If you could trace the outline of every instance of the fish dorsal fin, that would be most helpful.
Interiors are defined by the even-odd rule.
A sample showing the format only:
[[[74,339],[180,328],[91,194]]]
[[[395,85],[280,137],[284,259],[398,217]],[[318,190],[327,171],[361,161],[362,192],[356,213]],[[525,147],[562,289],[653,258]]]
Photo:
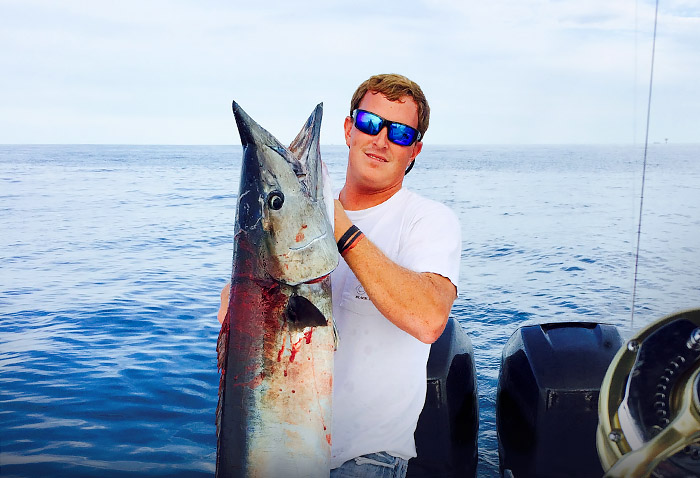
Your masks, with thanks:
[[[321,171],[320,152],[320,133],[323,110],[323,103],[319,103],[309,117],[299,133],[290,145],[288,149],[291,153],[300,163],[304,178],[300,178],[306,185],[308,190],[314,198],[319,199],[322,197]]]

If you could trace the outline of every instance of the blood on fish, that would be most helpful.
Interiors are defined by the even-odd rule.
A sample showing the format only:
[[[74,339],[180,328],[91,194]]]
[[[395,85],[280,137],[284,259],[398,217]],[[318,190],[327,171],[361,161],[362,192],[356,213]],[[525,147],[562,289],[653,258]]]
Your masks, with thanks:
[[[300,242],[304,240],[305,236],[302,230],[307,228],[308,227],[305,223],[304,225],[302,225],[300,230],[297,234],[295,238],[296,242]]]
[[[299,338],[299,340],[293,344],[290,353],[290,362],[294,361],[295,357],[301,346],[303,339],[307,345],[311,343],[311,338],[313,333],[313,329],[311,329],[303,333],[303,337]]]
[[[299,347],[298,347],[301,341],[301,338],[298,342],[292,345],[292,349],[290,351],[290,362],[294,362],[295,357],[299,349]]]
[[[279,350],[277,358],[277,362],[281,362],[282,356],[285,350],[285,342],[282,343],[282,348]]]
[[[328,275],[324,276],[323,276],[316,279],[313,279],[304,283],[308,284],[313,284],[318,283],[322,281],[328,277]]]

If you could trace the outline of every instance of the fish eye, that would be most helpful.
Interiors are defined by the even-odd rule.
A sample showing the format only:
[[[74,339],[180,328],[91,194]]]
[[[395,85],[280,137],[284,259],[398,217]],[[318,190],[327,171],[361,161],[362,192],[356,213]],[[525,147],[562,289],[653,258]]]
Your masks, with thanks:
[[[267,203],[270,209],[277,210],[281,209],[284,203],[284,196],[282,192],[276,190],[269,193],[267,199]]]

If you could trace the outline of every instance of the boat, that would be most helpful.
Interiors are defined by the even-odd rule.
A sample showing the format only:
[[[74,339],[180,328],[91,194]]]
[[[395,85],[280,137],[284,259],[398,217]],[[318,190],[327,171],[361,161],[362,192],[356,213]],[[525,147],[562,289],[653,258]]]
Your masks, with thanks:
[[[675,313],[658,320],[624,341],[615,326],[596,322],[565,322],[523,326],[516,330],[503,348],[496,400],[496,418],[500,475],[505,478],[585,478],[590,477],[627,478],[632,477],[683,478],[700,477],[700,308]],[[473,350],[467,332],[451,317],[443,334],[432,346],[428,364],[426,401],[415,432],[417,456],[409,461],[408,478],[431,478],[475,477],[478,451],[478,394]]]

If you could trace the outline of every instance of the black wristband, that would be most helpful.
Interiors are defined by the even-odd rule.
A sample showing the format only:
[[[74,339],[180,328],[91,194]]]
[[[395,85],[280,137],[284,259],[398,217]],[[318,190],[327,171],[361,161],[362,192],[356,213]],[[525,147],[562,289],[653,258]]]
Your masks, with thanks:
[[[338,241],[337,243],[338,251],[342,254],[347,247],[352,243],[361,232],[357,226],[353,225],[348,228],[348,229]]]

